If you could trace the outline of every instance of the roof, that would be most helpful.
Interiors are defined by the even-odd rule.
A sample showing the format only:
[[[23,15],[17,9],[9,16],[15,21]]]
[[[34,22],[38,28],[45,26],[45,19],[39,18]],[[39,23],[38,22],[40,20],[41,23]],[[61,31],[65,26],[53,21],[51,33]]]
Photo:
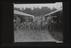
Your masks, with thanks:
[[[62,10],[62,8],[59,9],[50,13],[43,15],[45,16],[50,15],[57,12]]]
[[[14,14],[22,15],[34,17],[34,15],[29,14],[16,10],[14,10]]]

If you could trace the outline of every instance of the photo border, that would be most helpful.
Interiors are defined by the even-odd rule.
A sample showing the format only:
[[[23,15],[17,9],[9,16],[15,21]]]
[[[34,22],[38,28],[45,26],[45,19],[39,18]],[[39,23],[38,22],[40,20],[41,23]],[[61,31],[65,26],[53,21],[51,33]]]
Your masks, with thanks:
[[[66,42],[65,38],[64,38],[64,41],[63,41],[64,43],[55,43],[56,42],[52,43],[52,42],[34,42],[32,43],[32,42],[23,42],[22,44],[20,41],[19,43],[14,43],[14,31],[13,31],[14,29],[13,29],[13,9],[14,7],[13,7],[13,3],[15,3],[15,2],[13,2],[11,3],[11,2],[3,2],[1,4],[2,5],[2,25],[4,26],[2,27],[2,46],[10,46],[11,48],[12,46],[64,46],[68,44],[65,44]],[[65,19],[65,22],[64,23],[66,24],[64,26],[65,27],[64,34],[63,36],[65,37],[65,34],[67,34],[68,31],[68,27],[65,27],[65,26],[68,26],[68,24],[67,25],[68,21],[69,21],[68,18],[70,16],[68,15],[70,13],[68,12],[68,5],[69,5],[69,2],[63,2],[63,15],[66,16],[64,18]],[[18,2],[18,3],[21,3],[21,2]],[[3,3],[5,3],[3,4]],[[3,17],[5,17],[3,18]],[[3,29],[5,29],[3,30]],[[17,2],[16,2],[17,3]],[[23,2],[24,3],[24,2]],[[34,3],[34,2],[33,2]],[[42,2],[41,3],[42,3]],[[43,2],[44,3],[44,2]],[[48,3],[48,2],[47,3]],[[27,4],[27,3],[26,3]],[[67,8],[66,8],[67,7]]]

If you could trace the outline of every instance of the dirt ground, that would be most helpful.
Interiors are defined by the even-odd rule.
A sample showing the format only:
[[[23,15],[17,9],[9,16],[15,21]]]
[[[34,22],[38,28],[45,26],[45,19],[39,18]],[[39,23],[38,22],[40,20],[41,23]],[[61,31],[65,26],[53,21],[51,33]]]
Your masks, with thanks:
[[[14,38],[15,42],[39,42],[37,41],[42,42],[47,42],[45,41],[50,42],[63,42],[61,41],[55,40],[48,31],[44,30],[46,31],[39,31],[27,30],[21,31],[23,30],[19,31],[21,30],[16,30],[18,31],[14,31]]]

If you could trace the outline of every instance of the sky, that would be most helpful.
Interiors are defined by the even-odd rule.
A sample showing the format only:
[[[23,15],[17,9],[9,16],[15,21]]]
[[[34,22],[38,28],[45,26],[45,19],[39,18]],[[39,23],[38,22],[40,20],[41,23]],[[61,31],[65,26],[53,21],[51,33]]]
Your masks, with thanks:
[[[14,7],[22,9],[22,8],[27,9],[25,8],[29,8],[33,10],[35,8],[40,8],[41,9],[43,7],[48,7],[52,9],[54,6],[56,9],[60,9],[58,8],[62,7],[62,2],[55,2],[57,3],[52,3],[40,4],[14,4]]]

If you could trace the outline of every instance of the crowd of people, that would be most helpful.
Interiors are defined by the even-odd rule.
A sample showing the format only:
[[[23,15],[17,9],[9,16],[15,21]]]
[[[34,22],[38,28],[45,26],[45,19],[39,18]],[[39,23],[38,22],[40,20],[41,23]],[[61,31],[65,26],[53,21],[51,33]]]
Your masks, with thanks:
[[[37,17],[29,19],[29,17],[26,19],[25,17],[24,19],[22,15],[21,19],[19,16],[14,16],[14,28],[15,32],[17,30],[33,30],[38,31],[47,30],[52,34],[55,34],[56,35],[55,38],[61,40],[62,40],[62,37],[61,33],[59,32],[63,32],[63,16],[53,16],[51,15],[47,17]],[[59,36],[60,38],[56,38],[56,36]],[[52,32],[53,33],[51,33],[51,32]],[[54,32],[55,32],[56,33],[54,33]],[[61,35],[59,35],[59,34],[60,34]],[[61,36],[61,37],[60,37],[60,36]]]
[[[47,20],[46,18],[45,20],[46,17],[37,17],[34,19],[30,21],[28,20],[30,19],[26,19],[26,20],[21,22],[22,19],[19,17],[17,15],[15,20],[14,18],[14,25],[15,29],[21,27],[19,28],[24,28],[28,29],[29,27],[29,29],[34,28],[40,28],[45,26],[45,25],[49,26],[48,25],[55,22],[53,22],[53,17],[51,16],[52,17],[47,17]]]
[[[58,11],[58,13],[54,13],[53,15],[49,15],[49,16],[36,16],[33,18],[31,16],[21,16],[21,15],[14,15],[14,28],[16,30],[16,29],[23,29],[24,30],[24,29],[38,29],[38,30],[40,29],[43,30],[43,29],[53,30],[55,27],[56,26],[56,29],[57,27],[60,28],[60,27],[58,27],[58,26],[63,26],[59,24],[63,24],[63,16],[62,16],[62,11]],[[57,26],[56,25],[57,25]],[[54,27],[54,28],[53,27]],[[62,28],[62,27],[61,27]],[[53,29],[52,28],[53,28]]]

